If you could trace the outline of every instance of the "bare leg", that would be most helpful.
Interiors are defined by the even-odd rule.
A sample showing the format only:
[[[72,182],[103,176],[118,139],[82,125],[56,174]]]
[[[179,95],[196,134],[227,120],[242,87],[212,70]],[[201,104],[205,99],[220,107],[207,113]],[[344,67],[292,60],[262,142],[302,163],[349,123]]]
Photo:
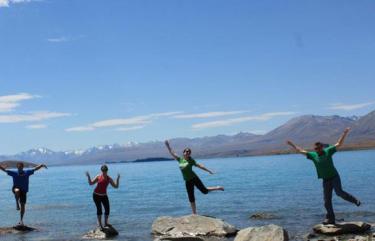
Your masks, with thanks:
[[[97,215],[98,226],[99,224],[100,228],[103,228],[102,221],[101,217],[102,219],[102,215]]]
[[[220,186],[215,186],[217,187],[207,187],[207,189],[209,192],[214,191],[220,191],[218,190],[223,191],[224,191],[224,187]]]
[[[197,214],[196,210],[196,206],[195,202],[190,202],[192,210],[193,215],[196,215]]]
[[[17,187],[16,189],[15,187],[14,192],[16,203],[16,210],[20,210],[19,200],[20,196],[20,191]]]
[[[24,225],[23,220],[23,219],[25,212],[25,203],[21,203],[20,214],[20,225]]]

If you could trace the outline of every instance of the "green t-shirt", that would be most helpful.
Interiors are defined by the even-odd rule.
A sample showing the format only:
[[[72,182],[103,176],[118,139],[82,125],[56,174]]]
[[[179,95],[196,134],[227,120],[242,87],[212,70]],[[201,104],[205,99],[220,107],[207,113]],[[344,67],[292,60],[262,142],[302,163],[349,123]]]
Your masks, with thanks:
[[[195,160],[191,158],[188,160],[187,160],[183,158],[179,157],[177,161],[178,161],[180,170],[181,170],[183,177],[185,181],[188,181],[194,178],[197,175],[193,172],[192,168],[194,164],[195,167],[197,164]]]
[[[327,179],[334,177],[339,174],[334,166],[334,164],[332,158],[333,154],[337,151],[335,146],[329,146],[323,150],[324,154],[320,155],[316,152],[308,152],[307,154],[307,158],[311,160],[312,160],[315,165],[317,172],[318,178]]]

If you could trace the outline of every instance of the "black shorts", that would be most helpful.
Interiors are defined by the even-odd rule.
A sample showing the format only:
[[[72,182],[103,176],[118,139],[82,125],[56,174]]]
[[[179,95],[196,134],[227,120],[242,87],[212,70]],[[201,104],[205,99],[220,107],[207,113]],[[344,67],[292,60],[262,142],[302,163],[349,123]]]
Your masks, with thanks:
[[[19,200],[21,204],[26,204],[27,198],[27,192],[22,191],[18,188],[19,190]],[[12,191],[15,195],[15,190],[17,187],[13,187],[12,190]]]
[[[191,202],[195,202],[194,187],[195,185],[203,194],[207,194],[209,192],[208,189],[207,189],[199,178],[197,176],[190,180],[185,182],[186,186],[187,194],[188,192],[189,201]]]

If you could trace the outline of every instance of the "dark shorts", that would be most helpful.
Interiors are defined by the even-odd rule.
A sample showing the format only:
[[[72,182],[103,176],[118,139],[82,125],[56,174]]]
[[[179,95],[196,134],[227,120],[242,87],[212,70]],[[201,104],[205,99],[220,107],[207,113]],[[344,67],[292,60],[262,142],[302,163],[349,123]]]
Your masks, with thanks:
[[[18,188],[19,190],[19,199],[21,204],[26,204],[27,200],[27,192],[22,191]],[[15,195],[15,190],[17,187],[13,187],[12,190],[12,191]]]
[[[188,192],[189,201],[191,202],[195,202],[194,187],[195,185],[203,194],[207,194],[209,192],[208,189],[207,189],[199,178],[197,176],[190,180],[185,182],[186,186],[187,194]]]

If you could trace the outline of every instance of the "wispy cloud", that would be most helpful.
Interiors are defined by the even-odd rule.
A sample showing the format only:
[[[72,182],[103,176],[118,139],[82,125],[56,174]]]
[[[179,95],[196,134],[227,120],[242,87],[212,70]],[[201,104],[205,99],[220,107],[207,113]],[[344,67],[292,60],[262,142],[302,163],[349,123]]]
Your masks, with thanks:
[[[43,112],[35,112],[27,114],[23,114],[5,115],[0,115],[0,123],[10,123],[29,122],[33,122],[46,120],[55,118],[66,117],[72,115],[69,113],[53,112],[45,111]]]
[[[29,125],[25,127],[28,129],[42,129],[47,128],[47,125],[43,124],[35,124],[33,125]]]
[[[191,119],[208,118],[218,117],[227,116],[241,114],[247,112],[245,111],[229,111],[223,112],[223,111],[221,112],[210,112],[191,114],[185,114],[177,115],[173,116],[173,118],[180,119]]]
[[[0,0],[0,7],[9,7],[11,3],[12,4],[23,3],[27,3],[37,1],[42,1],[40,0]]]
[[[340,103],[332,104],[329,108],[329,109],[336,110],[350,111],[364,108],[375,104],[375,102],[365,102],[367,103],[350,104],[344,104]]]
[[[137,130],[142,129],[146,126],[144,125],[140,125],[140,126],[124,127],[118,128],[115,130],[120,131],[125,131],[123,132]]]
[[[144,126],[151,123],[156,119],[163,117],[173,116],[174,115],[180,114],[183,112],[165,112],[161,113],[155,113],[147,115],[133,117],[127,118],[123,118],[109,119],[96,122],[83,126],[74,127],[65,129],[65,131],[70,132],[75,132],[92,131],[99,128],[120,127],[117,130],[121,128],[125,128],[128,126],[135,126],[139,127],[140,126]]]
[[[9,112],[13,110],[17,107],[19,106],[21,101],[29,100],[31,99],[38,98],[41,96],[34,95],[28,94],[30,93],[21,93],[17,94],[11,95],[0,96],[0,112]]]
[[[68,40],[71,40],[67,37],[61,36],[63,37],[59,37],[49,38],[46,40],[49,42],[57,43],[70,41]]]
[[[248,116],[247,116],[236,118],[221,120],[208,122],[193,124],[192,128],[195,129],[215,128],[220,127],[226,126],[230,126],[241,123],[251,121],[267,121],[276,117],[293,115],[297,113],[294,112],[272,112],[268,113],[265,113],[260,115]]]

